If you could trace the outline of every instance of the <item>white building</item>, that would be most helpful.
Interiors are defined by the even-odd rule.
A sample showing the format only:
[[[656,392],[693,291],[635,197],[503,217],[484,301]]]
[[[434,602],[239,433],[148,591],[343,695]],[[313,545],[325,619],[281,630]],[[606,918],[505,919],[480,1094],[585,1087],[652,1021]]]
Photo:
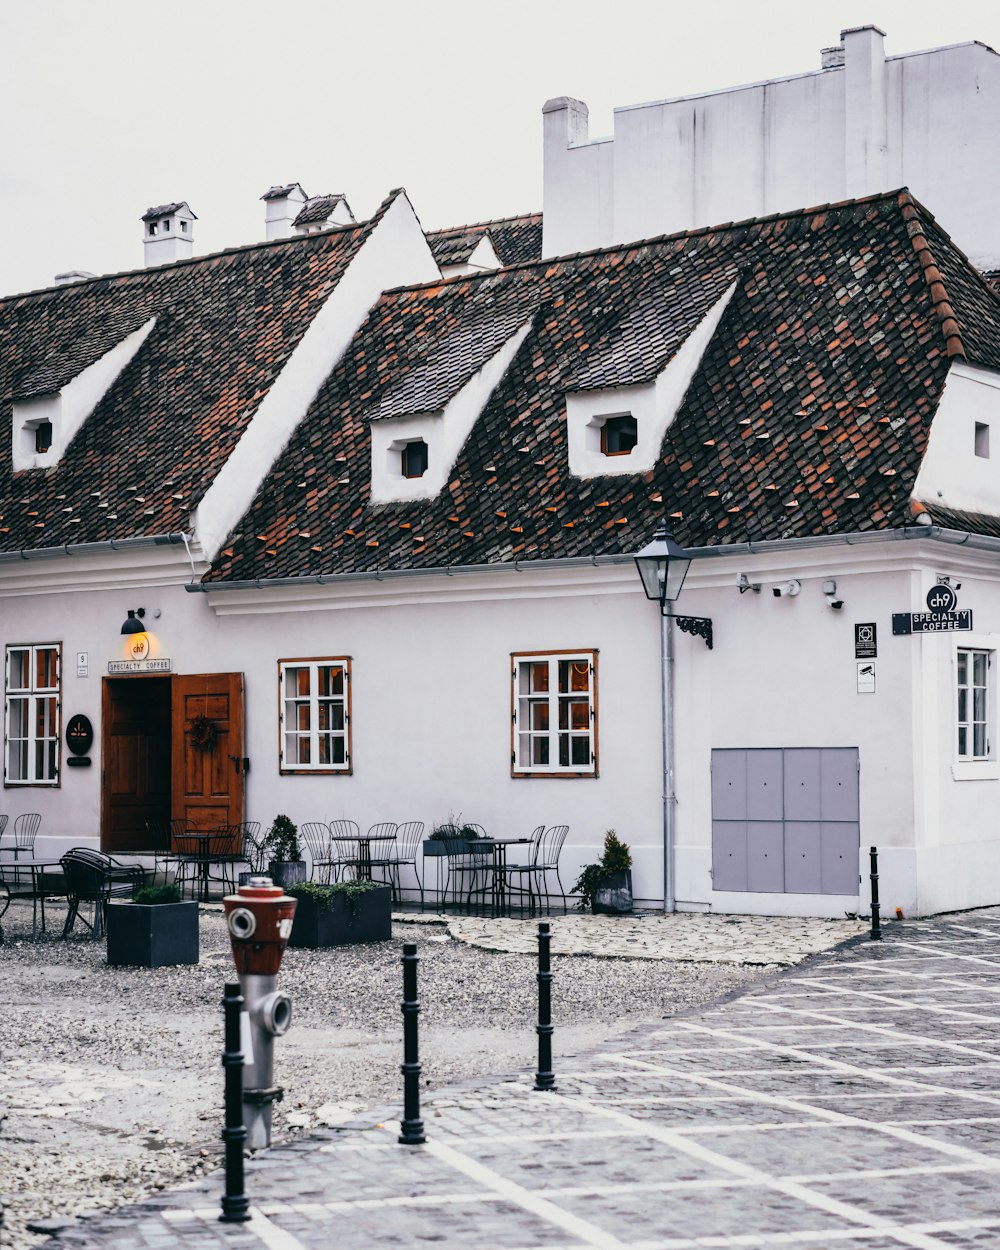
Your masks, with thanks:
[[[839,45],[822,50],[820,70],[693,96],[616,108],[612,137],[589,137],[587,105],[565,96],[544,105],[544,255],[549,256],[878,193],[904,185],[932,209],[975,263],[986,270],[1000,267],[1000,233],[996,227],[997,134],[1000,129],[1000,57],[989,47],[975,42],[886,57],[882,30],[868,26],[843,31]]]

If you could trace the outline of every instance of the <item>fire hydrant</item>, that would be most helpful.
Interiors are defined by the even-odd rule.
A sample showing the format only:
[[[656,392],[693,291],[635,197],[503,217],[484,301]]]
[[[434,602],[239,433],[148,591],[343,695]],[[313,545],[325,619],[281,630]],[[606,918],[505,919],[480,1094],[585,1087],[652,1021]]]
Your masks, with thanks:
[[[291,933],[296,900],[288,896],[266,876],[254,876],[236,892],[223,900],[233,953],[244,999],[247,1024],[243,1031],[244,1069],[243,1114],[247,1148],[255,1150],[270,1146],[273,1101],[282,1100],[283,1090],[273,1084],[273,1040],[287,1032],[291,1024],[292,1008],[290,998],[276,990],[277,976],[284,951]]]

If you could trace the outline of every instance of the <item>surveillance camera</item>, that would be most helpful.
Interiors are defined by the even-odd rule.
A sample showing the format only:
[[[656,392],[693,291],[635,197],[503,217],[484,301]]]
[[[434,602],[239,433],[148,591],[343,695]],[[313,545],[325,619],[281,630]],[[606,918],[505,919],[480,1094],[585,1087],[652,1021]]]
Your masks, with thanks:
[[[838,600],[828,597],[828,603],[831,608],[838,611],[843,608],[844,605],[842,600]]]
[[[779,587],[774,587],[772,590],[772,594],[776,597],[780,598],[782,595],[782,589]]]
[[[797,580],[792,579],[779,586],[772,588],[772,592],[775,597],[789,596],[793,597],[799,594],[801,589],[801,583]]]

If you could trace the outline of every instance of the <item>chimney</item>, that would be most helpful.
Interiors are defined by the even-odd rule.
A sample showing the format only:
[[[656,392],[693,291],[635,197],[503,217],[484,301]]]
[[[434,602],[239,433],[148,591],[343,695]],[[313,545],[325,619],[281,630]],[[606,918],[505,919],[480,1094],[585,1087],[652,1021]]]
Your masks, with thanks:
[[[293,222],[308,198],[300,184],[294,183],[282,186],[272,186],[260,198],[265,204],[265,237],[267,241],[289,237],[294,233]]]
[[[57,285],[66,285],[87,280],[95,277],[96,275],[88,271],[78,270],[70,270],[54,275],[54,283]]]
[[[888,113],[884,42],[885,33],[873,24],[840,31],[845,53],[845,127],[846,195],[852,198],[889,190],[891,185],[888,170]]]
[[[190,258],[193,251],[193,221],[198,220],[185,201],[150,207],[142,217],[144,225],[144,265],[148,267]]]
[[[344,194],[338,193],[309,197],[293,221],[294,234],[302,235],[314,233],[337,226],[357,224],[355,218]]]

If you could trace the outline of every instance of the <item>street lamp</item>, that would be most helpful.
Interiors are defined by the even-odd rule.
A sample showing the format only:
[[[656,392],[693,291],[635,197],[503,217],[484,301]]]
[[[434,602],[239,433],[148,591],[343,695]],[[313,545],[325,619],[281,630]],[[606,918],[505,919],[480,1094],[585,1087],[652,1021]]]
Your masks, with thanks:
[[[693,557],[679,545],[663,523],[650,543],[634,556],[646,596],[660,605],[661,619],[661,681],[663,728],[663,880],[664,912],[676,911],[675,857],[674,853],[676,796],[674,782],[673,622],[683,631],[703,638],[710,650],[713,646],[712,623],[709,618],[674,616],[670,606],[678,598]]]

